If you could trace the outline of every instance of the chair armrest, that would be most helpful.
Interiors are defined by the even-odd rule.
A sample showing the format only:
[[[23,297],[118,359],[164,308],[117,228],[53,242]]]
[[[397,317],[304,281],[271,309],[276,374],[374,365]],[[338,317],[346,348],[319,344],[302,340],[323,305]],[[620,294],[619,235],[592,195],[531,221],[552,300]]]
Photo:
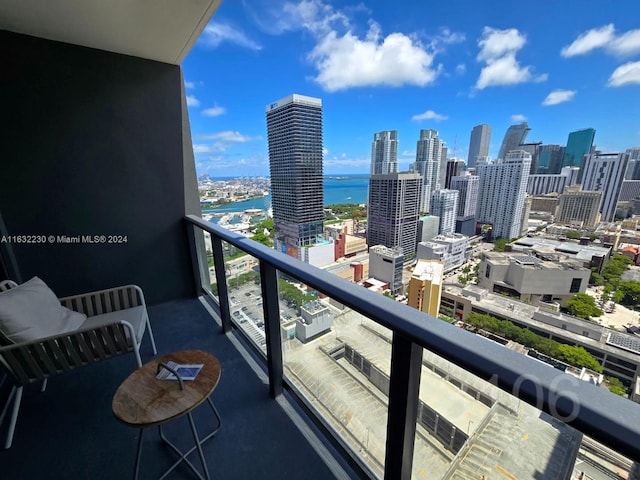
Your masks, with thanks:
[[[125,321],[119,321],[92,328],[85,328],[36,340],[0,347],[0,362],[6,366],[11,374],[19,384],[23,385],[36,382],[57,374],[119,355],[134,351],[135,347],[135,332],[133,326]]]
[[[127,285],[78,295],[61,298],[59,299],[62,305],[70,309],[88,316],[92,316],[126,309],[138,306],[146,306],[143,293],[140,287],[133,285]]]

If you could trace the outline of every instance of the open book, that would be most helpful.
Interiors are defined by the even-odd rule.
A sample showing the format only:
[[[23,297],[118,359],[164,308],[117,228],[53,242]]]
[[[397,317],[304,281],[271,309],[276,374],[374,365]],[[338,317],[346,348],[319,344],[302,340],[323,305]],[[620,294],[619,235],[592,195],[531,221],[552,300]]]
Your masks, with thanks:
[[[204,365],[202,364],[178,364],[172,361],[165,362],[171,369],[175,370],[182,380],[194,380]],[[160,370],[156,377],[157,379],[164,380],[177,380],[176,376],[166,368],[160,367]]]

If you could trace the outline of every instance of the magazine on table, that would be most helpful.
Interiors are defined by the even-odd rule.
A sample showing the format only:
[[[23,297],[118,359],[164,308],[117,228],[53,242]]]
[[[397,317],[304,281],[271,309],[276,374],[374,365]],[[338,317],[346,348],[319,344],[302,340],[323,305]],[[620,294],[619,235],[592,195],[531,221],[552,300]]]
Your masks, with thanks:
[[[204,365],[202,364],[178,364],[172,361],[167,361],[166,365],[175,370],[182,380],[194,380]],[[176,376],[169,370],[161,367],[159,372],[156,378],[162,380],[177,380]]]

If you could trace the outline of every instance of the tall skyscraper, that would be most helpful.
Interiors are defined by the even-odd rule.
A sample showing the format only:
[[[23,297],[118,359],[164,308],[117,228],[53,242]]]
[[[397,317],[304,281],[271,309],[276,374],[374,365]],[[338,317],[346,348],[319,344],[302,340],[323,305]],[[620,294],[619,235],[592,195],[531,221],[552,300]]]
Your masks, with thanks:
[[[413,257],[416,251],[416,243],[419,212],[419,201],[422,190],[422,177],[417,173],[387,173],[389,174],[371,175],[369,185],[367,227],[367,244],[371,246],[382,245],[390,248],[402,247],[404,255],[406,259]]]
[[[584,156],[590,153],[595,135],[595,130],[591,128],[574,131],[569,134],[563,158],[562,167],[573,166],[584,169]]]
[[[456,190],[441,189],[433,192],[431,202],[431,213],[434,215],[439,217],[439,234],[451,234],[455,232],[456,219],[458,211],[458,206],[459,192]]]
[[[430,211],[430,202],[432,192],[441,188],[440,179],[441,162],[446,158],[446,152],[444,142],[440,140],[438,131],[430,129],[422,129],[417,143],[416,156],[416,160],[412,167],[412,171],[419,173],[422,177],[424,186],[422,192],[422,198],[420,204],[420,211],[425,212]]]
[[[456,223],[455,232],[460,233],[464,235],[471,236],[475,235],[476,220],[475,222],[478,201],[479,179],[478,175],[468,175],[454,176],[451,180],[451,189],[459,191],[458,210],[456,218]]]
[[[461,175],[464,170],[465,164],[462,160],[454,158],[446,159],[442,158],[442,165],[445,167],[441,169],[443,172],[443,177],[440,182],[442,188],[449,189],[451,184],[451,179],[452,177]]]
[[[374,134],[374,139],[372,143],[371,160],[371,175],[380,174],[393,173],[398,171],[397,151],[398,145],[397,130],[379,132]]]
[[[459,191],[458,212],[458,217],[474,217],[476,213],[477,208],[479,184],[479,177],[476,175],[465,175],[452,177],[451,184],[451,189]]]
[[[625,153],[629,154],[629,160],[627,170],[625,176],[625,180],[640,180],[640,147],[635,147],[627,149]]]
[[[496,239],[501,238],[514,238],[520,235],[524,211],[524,202],[531,161],[531,155],[524,151],[513,151],[507,154],[506,159],[500,163],[478,166],[478,173],[480,184],[477,222],[492,225],[492,237]]]
[[[582,189],[586,191],[598,191],[602,192],[602,200],[600,206],[601,221],[608,222],[613,221],[617,203],[628,162],[629,157],[629,153],[613,153],[609,154],[593,153],[585,156],[585,160],[584,171],[582,179]]]
[[[271,183],[271,193],[275,233],[276,248],[294,257],[298,257],[301,246],[314,244],[317,238],[323,231],[323,147],[322,104],[320,99],[293,94],[266,106],[266,114]]]
[[[515,125],[511,125],[506,132],[501,145],[498,156],[499,159],[505,159],[507,154],[511,151],[520,150],[519,146],[525,143],[526,138],[530,130],[527,123],[525,122]]]
[[[559,174],[562,167],[562,164],[565,148],[564,146],[550,144],[544,145],[545,144],[539,146],[538,151],[538,164],[535,174]]]
[[[486,124],[481,124],[474,127],[471,132],[467,162],[467,167],[472,168],[476,167],[478,157],[486,157],[489,155],[489,151],[492,128]]]

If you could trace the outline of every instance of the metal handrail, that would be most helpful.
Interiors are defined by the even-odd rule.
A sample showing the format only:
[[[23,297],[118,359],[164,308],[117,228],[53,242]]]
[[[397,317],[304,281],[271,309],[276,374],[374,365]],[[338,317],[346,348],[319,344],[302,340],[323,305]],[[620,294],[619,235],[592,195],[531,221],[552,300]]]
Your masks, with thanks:
[[[193,215],[186,215],[186,221],[259,259],[263,262],[336,300],[416,344],[438,355],[573,427],[635,461],[640,461],[640,405],[541,364],[527,357],[481,338],[474,334],[429,316],[422,312],[384,297],[315,267],[307,264]]]

